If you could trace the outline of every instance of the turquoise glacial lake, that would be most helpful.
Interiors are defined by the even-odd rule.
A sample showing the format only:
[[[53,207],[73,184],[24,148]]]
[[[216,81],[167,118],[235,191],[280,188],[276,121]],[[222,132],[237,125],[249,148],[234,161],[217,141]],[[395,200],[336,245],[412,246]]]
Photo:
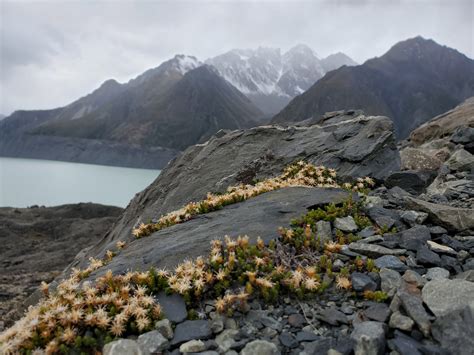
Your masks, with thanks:
[[[134,195],[145,188],[158,177],[160,170],[139,169],[54,161],[30,159],[6,158],[0,157],[0,207],[26,207],[34,205],[52,206],[71,203],[90,202],[125,207]]]

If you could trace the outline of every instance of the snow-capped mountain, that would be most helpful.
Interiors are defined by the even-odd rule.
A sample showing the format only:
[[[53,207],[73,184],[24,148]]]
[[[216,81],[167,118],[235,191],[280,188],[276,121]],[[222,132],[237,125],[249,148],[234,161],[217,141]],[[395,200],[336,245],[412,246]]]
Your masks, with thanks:
[[[273,48],[243,49],[235,49],[221,55],[208,59],[206,63],[214,66],[223,77],[248,97],[264,112],[268,115],[278,112],[294,97],[304,92],[326,73],[325,67],[330,67],[327,62],[332,62],[331,56],[321,60],[312,49],[305,45],[300,44],[292,48],[285,53],[281,53],[281,49]],[[355,63],[348,56],[345,62],[337,55],[337,67],[346,64],[351,66]]]

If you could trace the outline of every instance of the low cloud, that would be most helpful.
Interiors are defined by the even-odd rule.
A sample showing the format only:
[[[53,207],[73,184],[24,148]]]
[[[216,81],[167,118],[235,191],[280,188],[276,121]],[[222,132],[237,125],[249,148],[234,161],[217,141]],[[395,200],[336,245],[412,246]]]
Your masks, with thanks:
[[[474,58],[474,7],[471,1],[435,0],[401,1],[285,1],[281,2],[259,1],[182,1],[162,2],[134,1],[82,2],[77,1],[15,2],[1,1],[0,6],[0,65],[0,112],[8,114],[17,109],[44,109],[65,105],[90,92],[107,79],[114,78],[123,82],[179,53],[195,55],[202,60],[234,48],[254,48],[260,46],[280,47],[285,50],[298,43],[309,44],[321,57],[341,50],[359,62],[382,54],[398,41],[420,35],[457,49]]]

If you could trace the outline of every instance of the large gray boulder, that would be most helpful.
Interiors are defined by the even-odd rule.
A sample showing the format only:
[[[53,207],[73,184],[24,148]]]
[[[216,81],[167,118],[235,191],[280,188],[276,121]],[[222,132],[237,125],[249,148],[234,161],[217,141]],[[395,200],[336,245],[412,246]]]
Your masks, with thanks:
[[[466,305],[472,303],[474,304],[474,283],[468,281],[457,279],[453,280],[445,279],[440,280],[434,280],[427,283],[422,290],[423,301],[435,315],[439,317],[460,309]]]
[[[133,199],[122,216],[105,238],[95,246],[83,252],[79,259],[105,252],[107,247],[118,240],[132,241],[131,231],[138,222],[145,222],[177,209],[189,202],[203,199],[208,192],[223,192],[229,186],[279,175],[285,166],[297,160],[303,159],[314,164],[320,164],[337,169],[340,177],[356,177],[369,175],[382,180],[392,172],[400,169],[400,157],[395,145],[392,121],[385,117],[359,117],[334,124],[314,125],[307,127],[293,127],[265,126],[235,131],[225,134],[218,134],[205,143],[190,147],[164,169],[158,179]]]
[[[307,212],[308,208],[333,202],[337,203],[343,201],[352,195],[356,199],[355,195],[341,189],[334,189],[293,187],[269,192],[243,202],[227,206],[221,210],[197,216],[189,221],[156,232],[149,236],[134,240],[116,256],[112,260],[107,266],[98,270],[92,277],[99,275],[110,269],[116,273],[122,273],[129,269],[138,270],[148,270],[151,266],[171,268],[186,258],[194,258],[200,255],[207,255],[210,248],[210,242],[214,239],[222,239],[226,235],[233,237],[247,234],[252,242],[256,242],[258,235],[267,243],[278,236],[277,230],[278,226],[288,226],[290,220]]]
[[[444,227],[451,231],[460,232],[471,229],[474,229],[474,210],[472,209],[459,208],[428,202],[415,198],[407,196],[405,197],[406,207],[416,210],[428,213],[431,220],[439,225]]]

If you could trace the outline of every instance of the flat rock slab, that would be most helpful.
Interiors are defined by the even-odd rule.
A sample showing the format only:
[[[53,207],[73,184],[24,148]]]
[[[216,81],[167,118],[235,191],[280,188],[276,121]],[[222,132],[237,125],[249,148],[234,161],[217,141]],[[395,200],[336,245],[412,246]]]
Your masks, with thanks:
[[[332,202],[337,203],[344,201],[352,194],[342,189],[334,189],[295,187],[265,193],[243,202],[227,206],[221,210],[201,215],[189,221],[164,229],[149,236],[134,240],[114,258],[106,267],[99,270],[93,277],[110,269],[115,273],[122,273],[129,269],[138,270],[146,270],[153,266],[159,268],[164,267],[171,268],[187,258],[194,258],[200,255],[207,255],[210,249],[210,242],[214,239],[222,239],[226,235],[233,237],[241,235],[249,235],[251,242],[256,242],[258,235],[266,242],[276,238],[278,226],[288,226],[291,219],[302,215],[314,206],[318,206]],[[358,198],[353,194],[353,198]]]
[[[424,302],[436,316],[442,316],[462,308],[468,304],[474,302],[474,283],[468,281],[456,279],[454,280],[443,279],[441,280],[434,280],[427,283],[422,290],[422,296]]]
[[[212,331],[209,324],[208,320],[188,320],[184,322],[177,325],[175,330],[174,337],[171,342],[172,346],[178,345],[191,340],[206,340],[212,336]]]
[[[413,209],[422,211],[428,213],[432,221],[446,228],[451,231],[458,232],[470,229],[474,229],[474,209],[466,209],[431,203],[410,197],[406,197],[406,202],[408,207]]]

